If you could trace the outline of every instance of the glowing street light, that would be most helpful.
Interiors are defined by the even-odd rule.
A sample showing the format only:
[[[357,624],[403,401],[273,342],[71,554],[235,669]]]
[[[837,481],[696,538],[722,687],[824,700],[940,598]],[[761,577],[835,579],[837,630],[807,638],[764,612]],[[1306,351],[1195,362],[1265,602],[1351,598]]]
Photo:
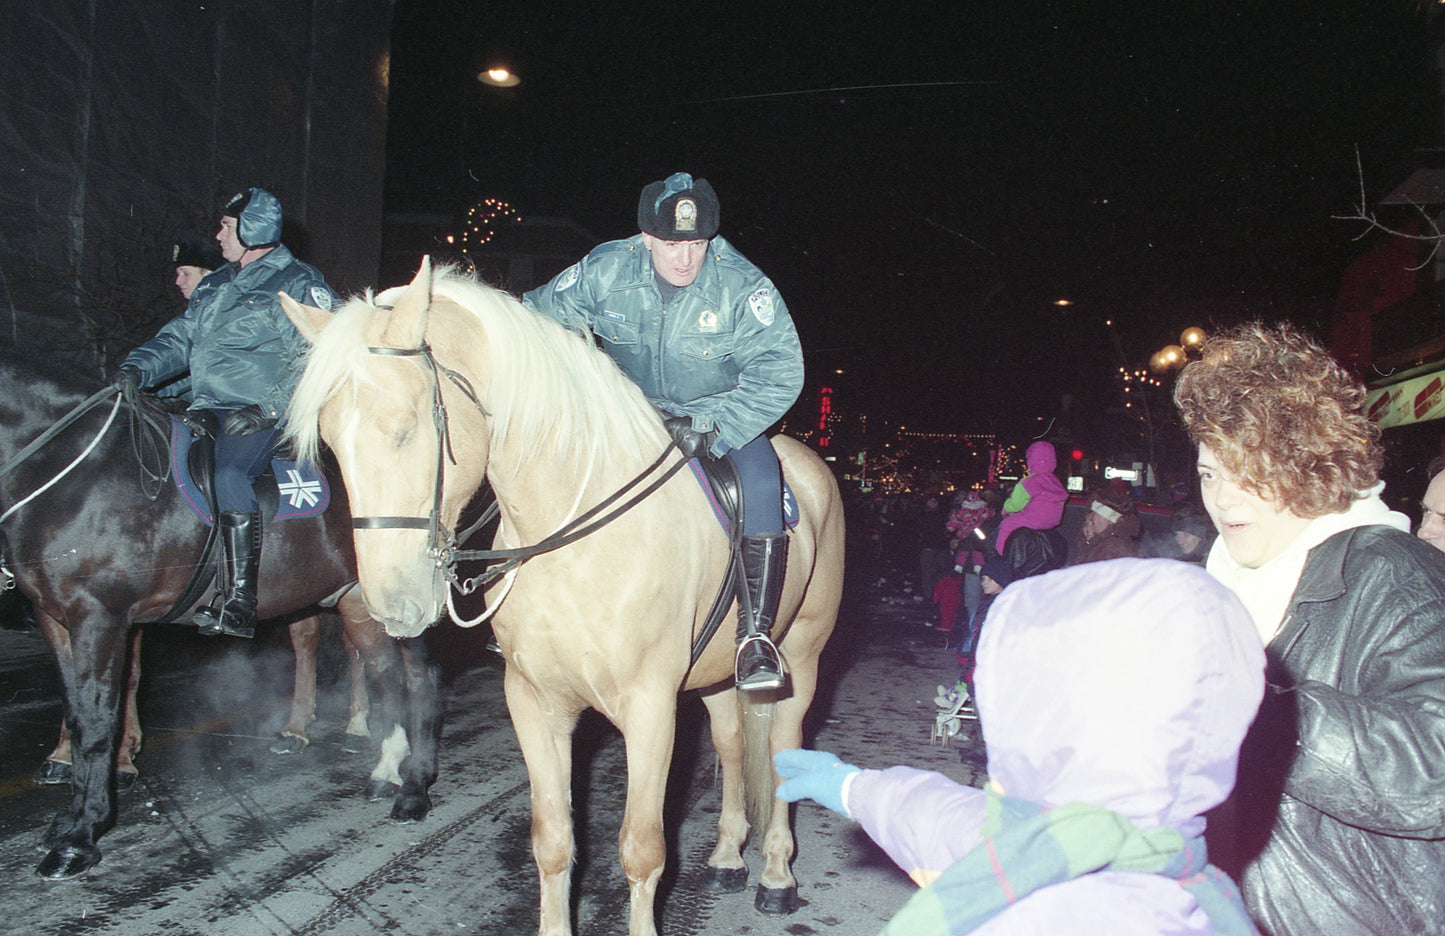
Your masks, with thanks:
[[[1170,344],[1159,350],[1150,358],[1149,369],[1152,373],[1163,374],[1173,370],[1183,368],[1187,363],[1191,352],[1198,352],[1203,345],[1206,337],[1204,330],[1196,326],[1191,326],[1181,333],[1179,344]]]
[[[521,83],[520,78],[506,67],[494,66],[478,73],[477,78],[480,82],[494,87],[507,88],[516,87]]]

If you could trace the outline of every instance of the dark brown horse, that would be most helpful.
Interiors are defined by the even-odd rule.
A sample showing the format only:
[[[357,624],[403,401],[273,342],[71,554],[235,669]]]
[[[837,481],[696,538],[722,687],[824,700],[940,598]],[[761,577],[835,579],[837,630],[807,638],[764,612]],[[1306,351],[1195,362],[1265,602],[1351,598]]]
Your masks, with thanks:
[[[316,717],[317,668],[322,615],[310,615],[287,625],[295,657],[293,690],[288,719],[270,749],[279,756],[298,753],[310,744],[308,728]],[[116,782],[119,793],[128,790],[139,776],[134,761],[142,748],[143,734],[138,718],[137,693],[140,677],[140,630],[133,632],[124,699],[122,736],[116,750]],[[342,632],[350,678],[349,713],[343,750],[354,754],[371,734],[368,725],[369,702],[364,661],[348,635]],[[34,775],[35,783],[45,785],[69,784],[72,774],[72,746],[68,728],[62,718],[57,744]],[[69,635],[64,629],[45,632],[47,639],[55,653],[69,653]]]
[[[56,814],[44,836],[48,852],[36,872],[51,879],[78,876],[102,858],[95,840],[115,822],[115,765],[131,633],[138,624],[163,619],[184,593],[208,532],[171,483],[145,484],[135,441],[142,428],[128,430],[142,409],[72,378],[38,372],[35,366],[0,358],[0,532],[4,539],[4,567],[31,603],[42,630],[57,652],[73,759],[70,802]],[[437,675],[420,641],[393,641],[368,614],[354,588],[356,576],[349,509],[341,483],[335,483],[329,508],[322,517],[267,525],[260,576],[259,617],[276,619],[334,601],[352,641],[380,678],[375,682],[387,710],[399,712],[411,753],[402,765],[391,817],[403,821],[423,818],[431,808],[427,790],[436,773],[439,696]]]

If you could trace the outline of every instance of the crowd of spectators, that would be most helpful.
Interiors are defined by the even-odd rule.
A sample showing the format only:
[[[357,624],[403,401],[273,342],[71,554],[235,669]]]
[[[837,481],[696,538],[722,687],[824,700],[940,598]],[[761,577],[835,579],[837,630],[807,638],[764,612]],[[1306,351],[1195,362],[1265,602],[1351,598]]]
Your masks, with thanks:
[[[939,688],[939,707],[981,721],[989,780],[982,791],[912,768],[864,769],[820,751],[784,751],[776,759],[784,800],[811,799],[856,820],[922,888],[883,932],[912,934],[1073,932],[1387,936],[1445,931],[1445,458],[1430,464],[1418,530],[1382,500],[1380,431],[1364,415],[1365,387],[1294,327],[1253,324],[1217,334],[1175,382],[1175,405],[1196,448],[1199,500],[1147,515],[1129,491],[1105,486],[1074,498],[1072,523],[1066,522],[1051,444],[1034,443],[1028,473],[994,512],[979,491],[932,504],[923,570],[938,627],[961,666],[957,685]]]

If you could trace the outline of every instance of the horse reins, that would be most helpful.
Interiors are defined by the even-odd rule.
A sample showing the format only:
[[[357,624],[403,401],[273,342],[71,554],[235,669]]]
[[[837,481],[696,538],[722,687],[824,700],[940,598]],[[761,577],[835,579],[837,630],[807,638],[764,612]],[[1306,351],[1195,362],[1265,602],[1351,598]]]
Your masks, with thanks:
[[[428,554],[442,570],[449,584],[465,595],[533,558],[581,539],[625,513],[663,485],[687,463],[687,459],[680,459],[644,488],[619,505],[620,501],[660,467],[677,445],[671,441],[655,461],[636,476],[595,506],[532,546],[497,550],[459,550],[453,533],[441,529],[440,518],[446,460],[456,461],[450,438],[446,408],[442,394],[441,375],[445,375],[485,416],[489,415],[465,376],[438,363],[428,343],[423,342],[414,348],[367,347],[369,353],[386,356],[423,358],[432,376],[433,421],[438,437],[438,455],[432,508],[428,517],[404,516],[353,516],[352,525],[355,530],[414,529],[428,531]],[[455,571],[458,563],[468,561],[494,562],[498,564],[469,579],[459,579]],[[467,530],[468,536],[494,515],[497,507],[495,502],[482,519]]]
[[[90,454],[109,430],[117,415],[122,401],[122,395],[112,388],[108,387],[95,393],[74,408],[0,467],[0,476],[8,474],[34,454],[106,397],[114,394],[116,398],[109,415],[98,433],[76,458],[47,482],[0,514],[0,522],[6,520],[15,512],[47,490],[66,476]]]

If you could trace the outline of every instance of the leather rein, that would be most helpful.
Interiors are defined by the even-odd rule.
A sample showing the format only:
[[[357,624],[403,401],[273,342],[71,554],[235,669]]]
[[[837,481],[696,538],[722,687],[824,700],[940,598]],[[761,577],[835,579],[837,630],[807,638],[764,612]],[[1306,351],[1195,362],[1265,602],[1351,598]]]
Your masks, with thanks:
[[[655,473],[677,445],[671,441],[651,465],[603,500],[534,545],[510,549],[462,550],[456,547],[497,515],[500,509],[495,500],[481,518],[458,537],[441,526],[440,519],[446,461],[456,464],[442,391],[443,376],[461,391],[485,418],[490,416],[466,376],[439,363],[429,345],[424,342],[414,348],[367,347],[368,352],[379,356],[421,357],[432,376],[432,416],[439,443],[432,507],[428,516],[353,516],[352,525],[355,530],[412,529],[428,531],[428,555],[442,571],[449,585],[465,596],[535,557],[573,543],[606,525],[651,495],[688,463],[682,457],[643,488],[627,495]],[[482,562],[492,564],[481,573],[468,579],[459,578],[455,569],[460,562]]]

